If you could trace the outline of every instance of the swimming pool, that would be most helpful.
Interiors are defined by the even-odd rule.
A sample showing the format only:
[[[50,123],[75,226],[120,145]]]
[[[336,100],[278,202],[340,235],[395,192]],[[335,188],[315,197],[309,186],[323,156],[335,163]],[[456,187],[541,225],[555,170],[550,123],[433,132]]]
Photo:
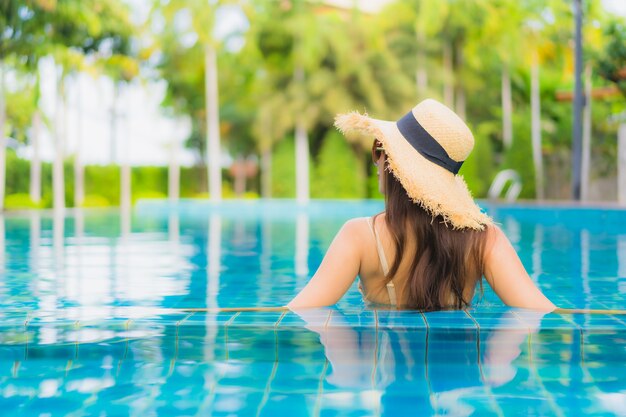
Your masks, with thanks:
[[[162,202],[141,201],[130,216],[104,210],[70,212],[63,218],[36,212],[4,216],[0,221],[0,266],[0,410],[22,415],[251,415],[256,416],[413,415],[626,415],[626,320],[625,316],[538,314],[504,307],[488,288],[469,311],[426,313],[367,309],[354,286],[335,308],[311,310],[305,314],[274,312],[189,313],[184,308],[266,306],[286,304],[314,272],[336,231],[347,218],[370,215],[382,209],[381,201],[349,202],[317,201],[304,208],[287,201],[205,203],[185,201],[174,207]],[[626,297],[626,211],[617,209],[485,205],[514,244],[531,276],[551,300],[561,307],[596,308],[624,308]]]

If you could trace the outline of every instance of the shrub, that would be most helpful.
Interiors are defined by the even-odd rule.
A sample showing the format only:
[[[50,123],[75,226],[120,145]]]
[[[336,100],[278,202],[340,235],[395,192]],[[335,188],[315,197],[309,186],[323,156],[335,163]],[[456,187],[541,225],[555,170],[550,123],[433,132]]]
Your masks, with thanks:
[[[293,136],[285,139],[276,145],[272,159],[272,197],[281,198],[295,198],[296,192],[296,187],[295,180],[296,176],[295,167],[295,146]]]
[[[31,198],[29,194],[21,193],[17,193],[15,194],[11,194],[6,196],[4,201],[4,205],[5,209],[10,210],[28,209],[32,209],[41,208],[43,205],[35,203]]]
[[[87,194],[84,199],[82,207],[86,208],[105,207],[111,206],[110,201],[105,197],[101,195],[93,194]]]
[[[488,190],[495,175],[494,153],[492,148],[491,137],[494,133],[500,129],[500,125],[492,122],[479,123],[474,130],[475,144],[473,151],[464,163],[458,174],[462,175],[474,197],[481,198],[486,197]]]
[[[326,135],[323,140],[318,160],[313,169],[311,193],[313,198],[364,198],[366,194],[364,168],[362,163],[339,132],[331,130]]]
[[[155,191],[145,190],[147,191],[138,191],[135,193],[133,193],[133,199],[132,197],[133,203],[135,203],[141,199],[166,199],[167,195],[161,192]]]

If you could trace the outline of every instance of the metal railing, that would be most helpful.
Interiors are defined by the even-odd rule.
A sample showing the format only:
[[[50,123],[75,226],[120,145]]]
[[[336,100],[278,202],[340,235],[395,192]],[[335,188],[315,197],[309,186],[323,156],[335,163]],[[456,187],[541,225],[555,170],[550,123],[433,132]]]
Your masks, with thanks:
[[[498,173],[494,179],[488,191],[488,198],[491,200],[500,199],[503,189],[509,184],[510,184],[504,196],[504,200],[508,202],[512,202],[516,201],[522,189],[522,183],[520,175],[514,169],[506,169]]]

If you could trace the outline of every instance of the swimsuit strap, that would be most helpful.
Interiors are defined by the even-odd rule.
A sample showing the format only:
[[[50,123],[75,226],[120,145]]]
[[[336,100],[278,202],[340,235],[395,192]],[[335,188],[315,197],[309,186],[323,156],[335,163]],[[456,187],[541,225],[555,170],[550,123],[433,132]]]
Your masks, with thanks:
[[[374,221],[372,217],[368,217],[367,221],[376,243],[376,247],[379,259],[384,275],[387,276],[389,269],[382,245],[376,232]],[[386,284],[390,302],[391,305],[397,305],[397,299],[395,290],[395,286],[392,280]]]

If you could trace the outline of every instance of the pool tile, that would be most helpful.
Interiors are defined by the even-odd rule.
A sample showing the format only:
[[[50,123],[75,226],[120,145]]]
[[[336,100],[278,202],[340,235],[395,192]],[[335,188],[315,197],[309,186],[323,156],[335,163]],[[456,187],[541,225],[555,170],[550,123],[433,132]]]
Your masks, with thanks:
[[[264,391],[272,375],[275,371],[275,363],[263,361],[257,362],[239,362],[231,361],[225,367],[225,372],[219,380],[215,390],[220,393],[253,392]]]
[[[225,333],[225,341],[229,360],[248,361],[272,361],[276,360],[278,352],[276,344],[277,336],[276,330],[272,328],[266,328],[238,326],[234,326]]]
[[[321,327],[325,326],[328,323],[330,315],[336,311],[334,310],[325,308],[323,309],[303,309],[295,311],[288,311],[279,322],[278,327],[302,326]]]
[[[550,313],[546,314],[528,310],[524,311],[517,310],[513,313],[523,322],[526,323],[529,329],[534,332],[540,329],[543,330],[559,330],[570,331],[577,330],[580,328],[574,323],[567,320],[562,316],[554,313]]]
[[[366,386],[358,390],[343,391],[335,392],[324,392],[320,398],[320,406],[321,404],[320,416],[324,417],[345,416],[352,416],[375,415],[379,406],[382,392],[370,389]]]
[[[440,311],[423,313],[426,320],[429,331],[440,329],[477,329],[475,322],[463,311],[455,310],[457,311]]]
[[[284,312],[247,312],[243,311],[228,325],[233,327],[238,326],[269,326],[267,327],[275,326],[278,322],[286,313]]]
[[[412,393],[402,391],[398,392],[395,388],[401,384],[394,384],[389,386],[387,390],[383,392],[380,401],[380,415],[387,416],[401,416],[408,415],[406,410],[411,410],[411,415],[420,416],[426,416],[437,415],[431,401],[432,399],[428,391],[419,391]]]
[[[365,327],[374,328],[376,325],[376,317],[374,311],[368,310],[362,311],[333,311],[331,317],[327,324],[328,327],[350,327],[354,328],[359,327]]]
[[[558,314],[565,320],[572,323],[582,329],[589,332],[600,332],[614,330],[621,330],[626,331],[626,325],[615,317],[608,315],[584,314]]]
[[[258,415],[261,417],[291,417],[295,415],[309,415],[309,411],[314,409],[317,397],[315,393],[277,393],[272,391],[262,406]]]
[[[30,313],[27,311],[12,311],[8,310],[2,311],[0,308],[0,329],[4,329],[6,327],[13,327],[22,325],[26,325],[25,324]]]
[[[210,416],[216,416],[249,415],[256,415],[257,410],[264,396],[263,391],[257,391],[253,392],[226,392],[228,393],[217,392],[210,405]]]
[[[271,384],[271,392],[285,394],[315,394],[317,391],[321,375],[325,367],[326,358],[322,356],[321,358],[310,358],[306,356],[308,363],[302,363],[286,361],[281,357],[278,363],[274,377]]]
[[[412,311],[377,310],[378,328],[387,328],[391,329],[395,328],[418,329],[426,329],[426,322],[423,315],[421,313]]]
[[[0,345],[21,345],[26,344],[30,342],[34,339],[35,335],[34,331],[22,325],[15,326],[11,326],[3,327],[0,333]]]
[[[225,325],[230,322],[237,313],[233,312],[216,313],[196,312],[185,318],[179,325],[182,326],[208,325],[215,326],[220,326]]]
[[[278,329],[276,333],[277,347],[277,356],[279,361],[286,363],[295,362],[310,361],[316,363],[326,361],[324,347],[320,341],[320,334],[303,328],[286,328]]]

